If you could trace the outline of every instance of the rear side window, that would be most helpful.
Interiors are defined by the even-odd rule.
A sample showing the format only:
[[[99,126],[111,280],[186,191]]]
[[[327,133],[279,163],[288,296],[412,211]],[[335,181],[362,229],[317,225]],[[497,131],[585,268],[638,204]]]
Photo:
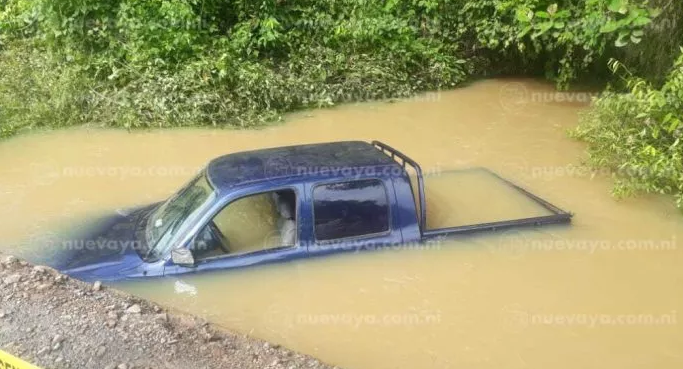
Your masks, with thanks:
[[[389,231],[389,210],[387,194],[383,183],[379,180],[372,179],[328,184],[316,186],[313,191],[315,232],[316,239],[320,241],[374,234]]]

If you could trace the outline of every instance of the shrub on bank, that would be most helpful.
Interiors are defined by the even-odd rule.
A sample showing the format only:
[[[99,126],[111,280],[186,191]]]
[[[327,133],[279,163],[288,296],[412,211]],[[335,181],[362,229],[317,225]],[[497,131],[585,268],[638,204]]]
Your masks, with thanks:
[[[166,127],[196,125],[249,127],[277,118],[283,112],[310,107],[328,106],[341,102],[409,96],[419,91],[454,87],[471,74],[471,66],[460,57],[457,44],[449,44],[424,34],[407,20],[384,8],[380,2],[351,1],[330,3],[306,1],[292,3],[209,0],[135,1],[10,0],[0,2],[0,122],[2,135],[8,136],[23,128],[72,125],[86,123],[119,127]]]
[[[277,118],[283,112],[310,107],[327,106],[342,102],[409,96],[419,91],[451,88],[475,75],[534,72],[539,69],[563,86],[583,72],[604,64],[600,61],[623,45],[639,43],[645,28],[656,14],[644,5],[622,0],[299,0],[147,0],[0,0],[0,130],[5,137],[23,128],[63,126],[86,123],[127,128],[202,125],[249,127]]]
[[[31,42],[19,41],[0,54],[0,138],[12,135],[24,127],[57,127],[85,122],[93,111],[93,107],[89,100],[93,96],[85,91],[95,88],[95,84],[85,78],[77,66],[58,62],[46,52],[41,52],[33,48]]]
[[[679,208],[683,208],[683,114],[683,47],[681,53],[672,70],[661,88],[657,88],[643,79],[629,76],[626,81],[631,91],[627,93],[608,92],[595,101],[592,108],[582,119],[581,125],[574,131],[573,135],[589,143],[589,163],[597,167],[606,167],[612,169],[616,175],[617,181],[614,191],[616,195],[621,196],[644,193],[674,194]],[[615,61],[614,66],[616,72],[624,69]]]

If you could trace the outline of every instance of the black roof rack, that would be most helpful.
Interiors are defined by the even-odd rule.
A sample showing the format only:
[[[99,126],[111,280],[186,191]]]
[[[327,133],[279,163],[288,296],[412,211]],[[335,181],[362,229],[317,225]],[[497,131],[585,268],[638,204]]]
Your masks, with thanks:
[[[392,159],[396,161],[405,169],[406,165],[412,166],[416,172],[418,187],[418,198],[420,209],[420,214],[419,225],[421,236],[427,238],[478,231],[504,229],[513,227],[539,225],[546,224],[566,223],[571,221],[572,214],[561,209],[555,206],[515,184],[486,169],[485,170],[548,210],[552,214],[541,216],[521,219],[509,220],[478,224],[428,230],[426,227],[426,205],[424,179],[421,167],[413,160],[404,154],[388,145],[378,141],[372,141],[371,143],[382,152],[389,155]]]
[[[426,229],[426,205],[423,174],[419,164],[401,152],[386,144],[376,140],[374,140],[370,143],[381,151],[391,156],[391,158],[398,162],[405,170],[406,164],[412,166],[416,173],[418,188],[418,197],[417,202],[419,202],[420,212],[419,227],[422,234]],[[400,162],[396,158],[401,160]]]

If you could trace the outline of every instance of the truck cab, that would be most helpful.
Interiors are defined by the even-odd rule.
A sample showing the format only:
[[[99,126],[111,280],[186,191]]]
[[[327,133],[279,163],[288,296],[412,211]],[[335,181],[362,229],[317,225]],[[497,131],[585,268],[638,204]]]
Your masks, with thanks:
[[[205,199],[198,201],[197,209],[186,217],[187,227],[178,226],[178,235],[157,241],[158,256],[165,259],[164,274],[180,274],[205,270],[224,269],[340,252],[420,241],[421,237],[411,183],[407,173],[400,164],[368,143],[359,141],[307,145],[270,149],[227,155],[213,160],[189,186],[207,188]],[[163,210],[150,216],[149,223],[153,229],[164,225]],[[167,208],[172,208],[174,201],[184,196],[181,191],[179,197],[169,200]]]

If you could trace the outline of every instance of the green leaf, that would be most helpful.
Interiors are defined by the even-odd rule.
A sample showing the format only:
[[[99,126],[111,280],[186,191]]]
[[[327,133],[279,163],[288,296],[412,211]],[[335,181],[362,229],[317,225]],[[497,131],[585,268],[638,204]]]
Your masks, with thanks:
[[[637,44],[639,44],[642,39],[642,38],[632,35],[631,35],[630,39],[632,43]]]
[[[631,24],[634,26],[638,26],[639,27],[644,26],[651,23],[653,21],[649,18],[645,17],[639,17],[635,19],[634,19]]]
[[[531,19],[529,15],[530,13],[532,18],[534,14],[530,12],[526,9],[517,9],[516,14],[516,18],[519,22],[528,23]]]
[[[609,22],[605,24],[600,28],[600,32],[603,33],[609,33],[613,32],[618,29],[619,25],[617,22],[613,21],[609,21]]]
[[[553,15],[557,12],[558,8],[558,7],[557,3],[552,3],[554,4],[549,5],[547,9],[547,13],[551,15]]]
[[[545,22],[537,24],[535,28],[538,30],[538,35],[542,34],[546,32],[553,27],[553,22],[549,21],[546,22]]]
[[[518,39],[523,37],[529,33],[533,27],[531,25],[527,25],[529,26],[524,27],[516,36]]]
[[[622,47],[627,45],[628,43],[625,37],[620,36],[614,43],[616,47]]]
[[[624,0],[612,0],[609,5],[608,8],[610,11],[615,12],[619,12],[622,7],[623,9],[624,5]]]
[[[546,12],[541,11],[537,11],[535,14],[536,17],[545,19],[549,19],[550,17],[550,15]]]
[[[389,0],[385,3],[384,10],[384,11],[389,12],[393,10],[396,6],[397,4],[397,0]]]

